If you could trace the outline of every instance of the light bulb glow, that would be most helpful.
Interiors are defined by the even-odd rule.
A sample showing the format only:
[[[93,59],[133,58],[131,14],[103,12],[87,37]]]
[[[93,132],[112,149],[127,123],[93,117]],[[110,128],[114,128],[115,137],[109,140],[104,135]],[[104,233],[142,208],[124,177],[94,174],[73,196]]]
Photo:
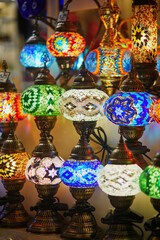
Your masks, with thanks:
[[[160,169],[159,167],[151,166],[147,166],[143,172],[141,174],[139,179],[139,183],[141,191],[143,192],[147,195],[153,198],[155,198],[160,199]]]
[[[32,115],[37,116],[55,116],[60,114],[60,105],[59,100],[60,96],[64,93],[65,90],[62,88],[58,86],[54,85],[35,85],[28,88],[22,93],[21,100],[23,108],[26,112]]]
[[[25,171],[26,165],[29,159],[29,158],[26,152],[22,153],[6,154],[1,154],[0,157],[0,178],[7,179],[20,179],[25,178]]]
[[[22,108],[21,101],[20,100],[21,94],[12,92],[3,92],[5,93],[0,93],[0,122],[5,122],[10,121],[11,117],[14,119],[12,120],[16,122],[22,120],[28,115],[22,110]]]
[[[49,51],[53,56],[58,57],[77,57],[84,51],[85,47],[85,41],[83,37],[79,34],[74,32],[55,32],[47,41],[47,47]]]
[[[27,179],[35,184],[46,185],[50,184],[55,185],[53,184],[58,184],[62,181],[61,180],[59,177],[59,171],[61,167],[64,162],[62,158],[57,156],[52,158],[50,157],[45,157],[41,159],[42,158],[36,157],[32,157],[27,164],[25,173]]]
[[[127,74],[131,69],[131,53],[130,51],[125,49],[126,48],[120,48],[116,47],[112,48],[110,47],[104,46],[96,49],[90,52],[87,57],[85,63],[86,68],[93,74],[95,75],[104,76],[115,76],[119,77],[119,76]]]
[[[100,172],[98,175],[98,183],[100,187],[105,193],[110,195],[113,196],[132,196],[140,192],[139,185],[139,177],[142,172],[142,169],[136,164],[131,164],[125,165],[127,164],[122,165],[112,164],[107,164]]]
[[[25,67],[31,67],[40,68],[44,67],[44,63],[45,62],[46,62],[46,66],[49,67],[51,66],[54,61],[54,57],[51,55],[47,49],[46,45],[40,44],[29,44],[25,46],[24,47],[20,53],[20,60],[21,64]],[[44,59],[45,57],[45,61]]]
[[[79,161],[79,162],[73,159],[68,159],[70,160],[65,161],[59,173],[61,179],[64,184],[70,187],[81,188],[85,188],[94,187],[98,185],[97,180],[97,176],[99,172],[103,167],[99,160],[95,159],[96,160],[86,161],[82,161],[84,160]]]
[[[115,124],[119,125],[130,126],[143,126],[148,124],[152,122],[153,120],[153,114],[151,110],[151,106],[156,100],[156,98],[152,95],[145,92],[129,92],[131,93],[120,92],[110,97],[106,102],[104,106],[104,112],[108,119]]]
[[[62,96],[60,100],[61,108],[61,112],[65,118],[69,119],[73,121],[79,121],[83,120],[88,121],[95,121],[102,117],[104,115],[103,106],[104,103],[108,97],[107,94],[102,91],[95,89],[72,89],[67,91],[62,95]]]

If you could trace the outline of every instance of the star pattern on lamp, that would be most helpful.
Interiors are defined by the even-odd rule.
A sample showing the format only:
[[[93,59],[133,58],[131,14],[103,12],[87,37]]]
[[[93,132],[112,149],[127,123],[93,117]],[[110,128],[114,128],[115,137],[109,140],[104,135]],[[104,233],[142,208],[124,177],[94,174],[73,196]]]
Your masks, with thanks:
[[[137,24],[137,26],[136,24],[132,30],[132,37],[134,46],[136,47],[143,48],[141,47],[146,46],[150,38],[150,34],[147,28],[145,28],[143,24]]]
[[[136,112],[136,110],[133,105],[133,102],[131,98],[124,98],[116,97],[118,98],[114,98],[113,101],[111,101],[109,105],[108,105],[106,110],[110,117],[116,124],[120,123],[129,124],[133,117]]]

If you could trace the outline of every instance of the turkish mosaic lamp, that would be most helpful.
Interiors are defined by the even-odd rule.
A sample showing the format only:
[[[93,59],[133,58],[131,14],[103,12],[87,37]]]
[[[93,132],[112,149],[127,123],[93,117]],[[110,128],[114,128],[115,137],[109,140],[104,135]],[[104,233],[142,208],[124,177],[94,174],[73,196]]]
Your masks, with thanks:
[[[144,87],[141,81],[137,79],[135,71],[133,67],[127,79],[123,81],[123,82],[118,93],[113,95],[108,99],[104,105],[104,112],[108,119],[115,124],[119,125],[123,135],[127,139],[126,143],[129,149],[134,152],[137,164],[144,169],[148,164],[148,163],[143,157],[142,153],[145,153],[149,151],[147,147],[142,145],[138,140],[142,136],[145,129],[145,126],[153,122],[154,118],[153,114],[152,107],[156,100],[156,97],[150,94],[145,92]],[[135,152],[136,149],[136,154]]]
[[[104,114],[103,105],[107,98],[108,98],[107,94],[100,90],[96,89],[96,86],[93,78],[90,72],[85,68],[84,64],[82,64],[80,71],[74,79],[71,89],[67,91],[63,94],[62,95],[60,99],[60,110],[63,116],[68,119],[72,120],[78,134],[79,134],[81,128],[85,125],[86,135],[88,140],[91,133],[96,125],[97,120],[104,116]]]
[[[117,36],[117,23],[119,16],[120,12],[116,4],[111,0],[105,2],[103,6],[100,9],[101,20],[103,21],[106,31],[98,48],[91,51],[88,55],[85,62],[86,68],[93,74],[99,76],[104,87],[106,92],[109,96],[113,95],[118,88],[122,80],[123,76],[127,74],[131,69],[131,52],[125,48],[122,48]]]
[[[154,82],[158,77],[158,73],[156,69],[157,59],[157,6],[157,1],[155,0],[147,1],[143,0],[139,1],[138,0],[134,0],[132,6],[132,20],[131,33],[132,47],[132,51],[135,61],[135,68],[138,75],[138,78],[142,81],[144,86],[145,86],[145,89],[149,92]]]
[[[0,214],[1,222],[1,226],[6,227],[11,227],[15,228],[20,227],[25,227],[29,218],[29,217],[22,203],[25,198],[20,194],[20,190],[22,189],[25,182],[25,168],[29,158],[23,146],[23,145],[14,133],[14,126],[13,119],[10,123],[10,132],[7,139],[3,144],[1,149],[0,160],[0,177],[3,185],[7,192],[3,206],[3,209]]]
[[[70,187],[70,191],[72,195],[76,200],[76,203],[73,208],[72,207],[66,215],[71,216],[71,222],[62,233],[62,237],[69,239],[74,239],[72,238],[81,239],[90,239],[95,237],[98,229],[96,221],[92,213],[92,209],[91,205],[87,202],[94,192],[95,187],[98,185],[97,181],[97,177],[99,172],[103,167],[102,165],[95,155],[92,149],[88,144],[87,140],[85,136],[85,131],[82,128],[81,137],[77,145],[73,149],[71,153],[70,158],[66,161],[64,163],[59,172],[60,178],[64,184]],[[78,207],[81,206],[81,208]]]
[[[157,152],[154,157],[153,160],[153,164],[149,166],[146,167],[141,174],[139,180],[139,184],[141,191],[145,194],[150,197],[150,200],[152,204],[156,211],[158,211],[158,214],[152,218],[146,221],[144,225],[145,229],[146,230],[151,232],[150,239],[151,239],[157,238],[157,234],[159,234],[160,223],[159,219],[160,207],[160,186],[159,182],[160,176],[160,152]]]
[[[85,44],[85,40],[77,31],[77,27],[70,21],[69,20],[68,15],[69,11],[67,10],[68,11],[62,10],[59,14],[55,31],[55,33],[51,35],[47,41],[47,48],[51,54],[55,57],[59,67],[62,72],[65,79],[65,83],[66,85],[68,81],[68,77],[70,80],[71,73],[69,71],[73,69],[75,62],[78,58],[80,54],[84,51],[86,43]]]
[[[13,122],[12,125],[14,125],[14,129],[16,129],[17,123],[27,117],[27,113],[23,111],[20,99],[21,95],[20,93],[17,93],[17,90],[13,82],[9,79],[10,72],[7,71],[8,65],[7,67],[7,62],[3,59],[2,66],[3,70],[1,73],[0,93],[0,133],[1,131],[0,143],[1,147],[3,143],[7,138],[10,130],[10,124],[11,118]]]
[[[109,158],[107,165],[99,172],[98,177],[98,183],[101,189],[107,194],[112,205],[116,209],[111,213],[107,214],[105,218],[102,218],[102,223],[110,225],[106,233],[104,239],[118,239],[118,236],[121,236],[121,239],[129,238],[130,239],[141,239],[141,236],[134,230],[132,222],[143,222],[143,217],[134,212],[129,208],[132,204],[136,194],[140,192],[139,183],[139,177],[142,172],[142,170],[136,163],[132,152],[128,150],[126,145],[123,140],[122,135],[119,142],[119,143],[115,149],[112,152]]]
[[[44,62],[45,62],[47,67],[49,68],[52,64],[54,62],[54,58],[49,52],[46,46],[46,42],[44,38],[41,37],[38,31],[38,26],[36,26],[36,28],[32,33],[32,34],[26,42],[26,44],[23,48],[20,53],[20,61],[23,66],[28,69],[32,69],[32,68],[36,69],[43,68],[44,66]],[[45,55],[45,59],[44,61],[44,57]]]

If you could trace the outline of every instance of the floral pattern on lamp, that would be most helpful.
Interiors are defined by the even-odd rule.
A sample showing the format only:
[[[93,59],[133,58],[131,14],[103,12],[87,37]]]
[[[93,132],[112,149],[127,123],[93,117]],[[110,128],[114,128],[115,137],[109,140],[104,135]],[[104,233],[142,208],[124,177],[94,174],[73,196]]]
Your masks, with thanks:
[[[58,184],[62,181],[61,180],[59,177],[59,171],[64,162],[62,158],[58,156],[54,157],[45,157],[41,159],[42,158],[36,157],[32,157],[27,164],[25,174],[27,179],[35,184],[45,185],[49,184],[56,185],[54,184]]]
[[[75,32],[55,32],[47,41],[47,47],[49,51],[53,56],[58,57],[77,57],[84,51],[85,47],[85,41],[83,37],[79,34]]]
[[[153,120],[153,114],[151,110],[151,108],[152,104],[156,101],[156,97],[152,97],[154,96],[145,92],[129,92],[131,93],[124,92],[120,92],[110,97],[106,102],[104,106],[104,112],[108,119],[115,124],[119,125],[130,126],[144,126],[152,122]]]

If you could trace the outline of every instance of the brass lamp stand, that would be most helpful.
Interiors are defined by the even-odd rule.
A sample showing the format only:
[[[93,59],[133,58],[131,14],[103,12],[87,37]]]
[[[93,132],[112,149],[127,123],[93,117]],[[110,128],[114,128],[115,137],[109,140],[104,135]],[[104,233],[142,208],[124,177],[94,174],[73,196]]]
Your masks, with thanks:
[[[59,211],[64,211],[68,209],[67,204],[60,203],[58,198],[56,197],[55,196],[58,190],[59,186],[59,184],[49,184],[43,185],[39,184],[35,184],[36,190],[37,188],[39,198],[41,199],[39,203],[38,201],[37,206],[31,207],[32,212],[34,210],[37,212],[35,217],[33,221],[28,225],[27,231],[35,233],[60,233],[65,224],[65,220],[64,219],[58,212]],[[35,119],[38,128],[41,132],[40,136],[41,136],[40,142],[39,144],[35,149],[32,154],[33,157],[37,157],[42,159],[46,157],[54,157],[58,156],[58,154],[51,140],[53,139],[49,139],[48,136],[50,136],[50,132],[54,126],[56,122],[56,116],[36,116]]]
[[[20,194],[20,190],[22,189],[25,182],[25,178],[21,178],[15,179],[11,177],[11,179],[7,178],[2,179],[2,184],[3,182],[4,187],[7,191],[7,195],[6,196],[1,198],[0,201],[0,205],[4,207],[0,214],[0,225],[4,227],[12,227],[16,228],[21,227],[25,227],[29,218],[29,217],[26,211],[23,206],[22,202],[24,201],[24,197]],[[20,153],[20,154],[25,152],[25,150],[22,144],[16,136],[15,137],[14,130],[14,122],[13,125],[10,121],[10,131],[9,135],[7,139],[3,144],[1,151],[2,155],[3,154],[9,155],[15,153]],[[1,166],[3,169],[3,162]],[[12,172],[12,168],[10,171]],[[16,175],[16,171],[14,174]],[[7,168],[7,166],[4,167]]]

